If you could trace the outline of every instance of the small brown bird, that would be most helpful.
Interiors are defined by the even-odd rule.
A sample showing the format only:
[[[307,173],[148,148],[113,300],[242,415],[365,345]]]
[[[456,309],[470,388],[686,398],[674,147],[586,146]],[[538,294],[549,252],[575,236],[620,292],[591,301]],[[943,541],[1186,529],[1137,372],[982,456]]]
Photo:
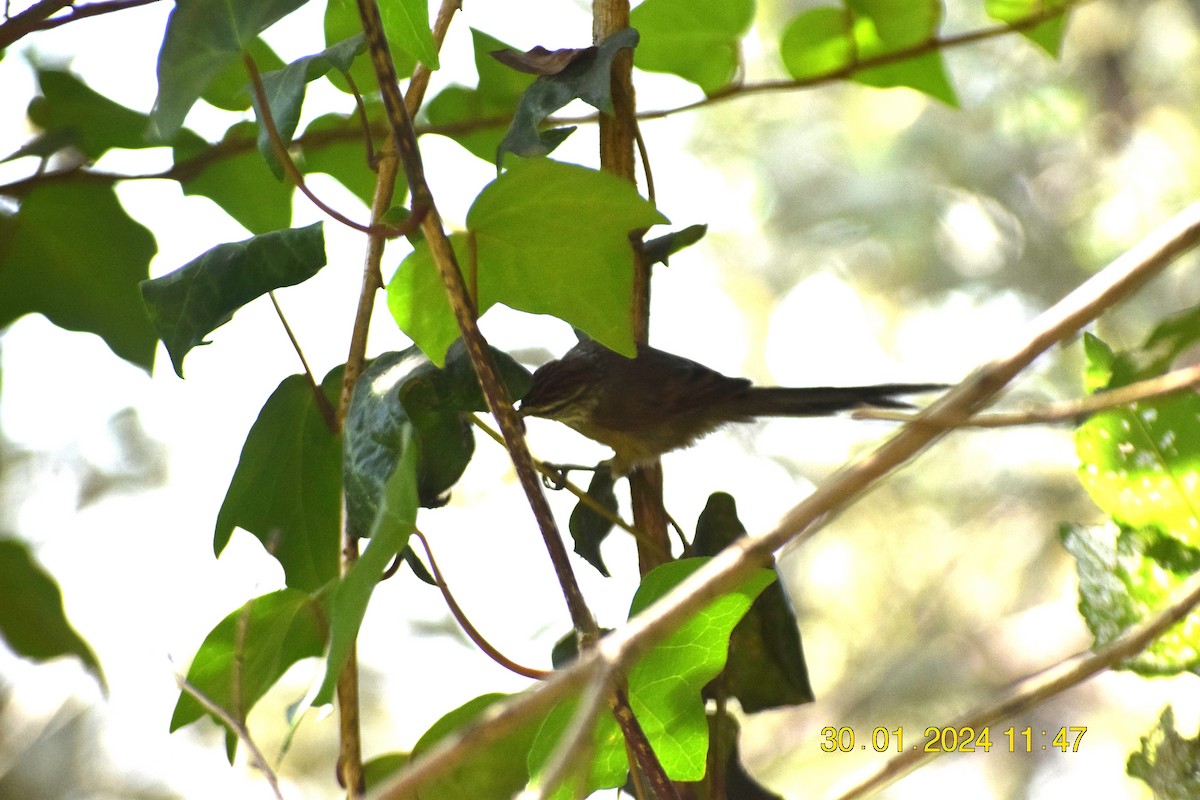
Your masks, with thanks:
[[[885,408],[911,408],[895,397],[945,389],[943,384],[886,384],[866,386],[794,388],[753,386],[749,379],[729,377],[688,359],[641,345],[636,358],[626,358],[591,340],[583,340],[559,359],[537,368],[519,409],[522,416],[536,416],[557,420],[615,451],[610,464],[614,475],[623,475],[667,452],[687,446],[725,424],[767,416],[822,416],[861,406]]]

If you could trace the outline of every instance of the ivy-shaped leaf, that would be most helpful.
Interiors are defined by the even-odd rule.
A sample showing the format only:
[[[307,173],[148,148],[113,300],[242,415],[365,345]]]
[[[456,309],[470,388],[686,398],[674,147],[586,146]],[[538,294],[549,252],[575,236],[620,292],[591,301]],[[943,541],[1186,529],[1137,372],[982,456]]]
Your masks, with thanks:
[[[202,93],[201,98],[215,107],[231,111],[245,111],[252,106],[252,92],[249,79],[244,62],[239,58],[228,63],[210,82]],[[281,69],[285,66],[284,62],[261,37],[256,37],[246,49],[262,74]]]
[[[261,79],[271,116],[281,140],[285,146],[289,145],[297,127],[308,83],[334,70],[346,73],[357,55],[365,50],[364,35],[360,33],[328,48],[320,53],[300,58],[277,71],[263,73]],[[284,180],[283,168],[275,154],[262,114],[255,97],[254,107],[259,120],[258,149],[277,179]]]
[[[148,116],[119,104],[96,92],[67,70],[39,69],[36,76],[42,94],[32,100],[28,108],[28,118],[48,135],[58,132],[65,134],[63,147],[67,141],[93,162],[111,148],[136,149],[152,146],[145,137]]]
[[[417,483],[417,448],[408,441],[402,441],[400,457],[393,470],[387,478],[371,525],[367,547],[333,590],[330,600],[330,630],[324,677],[313,701],[319,704],[331,704],[336,683],[357,638],[371,594],[390,562],[404,550],[415,524],[418,506]]]
[[[729,646],[729,657],[721,676],[706,688],[706,696],[735,696],[746,713],[813,702],[814,697],[808,674],[797,619],[781,583],[777,579],[756,598],[750,610],[733,631]],[[696,534],[690,552],[702,556],[713,556],[747,533],[738,517],[734,497],[719,491],[711,495],[697,523]]]
[[[127,215],[110,185],[76,182],[43,184],[23,198],[17,214],[0,217],[0,329],[26,313],[41,313],[57,326],[70,330],[91,332],[101,337],[116,355],[149,371],[153,365],[156,336],[137,295],[138,284],[149,275],[149,262],[158,249],[152,233]]]
[[[569,520],[569,529],[574,545],[574,551],[606,577],[611,576],[601,555],[600,546],[611,531],[613,524],[611,519],[600,514],[587,503],[580,501],[573,510]],[[599,465],[593,474],[586,493],[615,515],[618,508],[618,501],[614,490],[615,480],[610,469],[605,465]]]
[[[239,308],[271,290],[300,283],[316,274],[326,263],[322,222],[305,227],[273,232],[235,243],[220,244],[170,274],[141,283],[142,296],[153,323],[170,354],[176,372],[181,378],[183,357],[195,346],[204,343],[204,337],[228,321]]]
[[[437,368],[416,347],[381,355],[366,368],[356,386],[345,424],[344,484],[346,497],[347,528],[354,536],[367,537],[377,516],[385,484],[411,441],[416,450],[417,490],[421,506],[434,507],[445,503],[445,494],[461,476],[474,451],[474,440],[467,412],[486,410],[483,396],[462,344],[452,348],[445,368]],[[492,354],[511,393],[526,391],[530,374],[503,352],[492,349]]]
[[[242,719],[291,666],[301,659],[320,656],[325,647],[327,626],[325,611],[317,600],[306,592],[288,588],[257,597],[224,618],[206,637],[187,672],[187,681],[205,696],[236,719]],[[181,691],[169,726],[172,732],[200,718],[207,712],[193,696]],[[236,743],[233,731],[227,731],[227,747],[231,760]]]
[[[251,121],[242,121],[230,126],[219,145],[212,145],[188,129],[182,130],[176,138],[173,151],[181,188],[186,195],[200,195],[210,199],[251,233],[261,234],[287,227],[291,224],[294,185],[274,180],[267,166],[255,149],[256,126]],[[214,150],[221,152],[221,158],[210,158]]]
[[[719,597],[641,657],[627,672],[631,708],[665,771],[672,780],[697,781],[704,777],[708,742],[708,725],[701,689],[720,672],[725,663],[730,633],[759,593],[776,578],[771,570],[760,570],[738,590]],[[614,719],[607,714],[598,719],[593,738],[591,772],[584,787],[588,792],[623,785],[628,767],[623,739]],[[698,569],[708,559],[685,559],[662,565],[645,576],[631,604],[631,619]],[[558,704],[543,725],[529,753],[530,775],[538,775],[569,725],[577,702],[573,700]],[[560,788],[552,797],[572,797],[568,788]]]
[[[603,113],[611,113],[611,70],[613,59],[621,49],[637,46],[638,32],[630,27],[612,34],[597,45],[592,53],[576,60],[557,74],[540,76],[523,94],[510,127],[502,142],[496,155],[498,168],[505,152],[511,152],[524,157],[543,156],[553,151],[574,129],[568,128],[541,132],[540,127],[544,119],[576,98],[580,99]]]
[[[875,0],[859,0],[846,8],[817,8],[801,13],[786,26],[780,44],[781,57],[789,73],[796,80],[816,78],[850,68],[857,63],[915,46],[934,37],[941,19],[941,5],[927,0],[906,0],[900,7]],[[881,88],[907,86],[929,95],[951,106],[957,106],[957,98],[946,74],[941,54],[935,51],[911,57],[886,65],[851,71],[851,77],[860,83]]]
[[[481,315],[497,303],[531,313],[551,314],[570,323],[613,350],[632,356],[634,348],[628,315],[633,269],[629,232],[667,221],[627,182],[603,172],[542,158],[519,162],[482,190],[467,215],[467,236],[452,239],[469,287],[477,286],[476,305]],[[400,266],[388,287],[389,307],[402,330],[421,346],[432,361],[439,364],[458,331],[426,244],[420,242]]]
[[[21,657],[43,662],[62,656],[75,656],[104,685],[104,677],[100,664],[89,646],[72,627],[65,613],[60,589],[55,581],[34,559],[24,544],[9,538],[0,538],[0,635],[11,651]]]
[[[1132,528],[1153,526],[1195,547],[1200,544],[1200,394],[1186,391],[1095,414],[1075,431],[1080,480],[1095,502],[1120,524]],[[1189,312],[1160,326],[1143,347],[1129,354],[1114,354],[1098,339],[1090,335],[1085,338],[1089,386],[1094,389],[1114,388],[1163,372],[1176,355],[1200,337],[1200,314]]]
[[[1021,31],[1022,35],[1043,49],[1052,56],[1057,57],[1060,53],[1067,20],[1066,0],[985,0],[984,7],[989,17],[1007,23],[1012,24],[1056,8],[1063,8],[1062,12],[1031,28]]]
[[[754,0],[647,0],[632,10],[630,25],[640,33],[642,40],[635,52],[635,67],[649,71],[675,74],[699,86],[705,93],[710,95],[728,84],[736,74],[740,62],[739,41],[749,30],[754,14]]]
[[[478,83],[475,89],[454,85],[445,88],[427,104],[424,111],[427,122],[433,125],[444,126],[467,121],[511,116],[525,90],[534,82],[533,76],[505,67],[489,54],[495,51],[508,49],[508,45],[476,29],[471,29]],[[448,136],[477,157],[492,163],[505,134],[503,122],[492,127],[448,133]]]
[[[304,4],[307,0],[256,0],[252,2],[229,2],[225,0],[178,0],[168,19],[157,67],[159,90],[150,118],[153,132],[159,141],[170,141],[180,129],[188,112],[213,79],[231,62],[252,46],[259,33]]]
[[[1173,709],[1169,706],[1162,711],[1157,727],[1146,736],[1141,737],[1139,752],[1131,754],[1127,760],[1126,767],[1127,774],[1144,782],[1149,786],[1157,800],[1189,800],[1200,795],[1200,736],[1189,739],[1183,736],[1176,730]]]
[[[305,375],[293,375],[284,379],[263,406],[248,434],[235,471],[217,517],[213,551],[219,556],[228,542],[236,526],[253,534],[284,569],[286,583],[289,587],[313,592],[339,575],[342,439],[328,429]],[[335,408],[341,388],[342,368],[338,367],[327,375],[320,388]]]
[[[1065,525],[1059,533],[1066,550],[1075,558],[1079,582],[1080,608],[1098,647],[1110,642],[1131,626],[1145,620],[1169,601],[1173,593],[1200,569],[1200,551],[1150,529],[1137,530],[1112,526],[1087,527]],[[1194,611],[1150,646],[1121,666],[1144,675],[1173,675],[1183,671],[1200,672],[1200,612]]]

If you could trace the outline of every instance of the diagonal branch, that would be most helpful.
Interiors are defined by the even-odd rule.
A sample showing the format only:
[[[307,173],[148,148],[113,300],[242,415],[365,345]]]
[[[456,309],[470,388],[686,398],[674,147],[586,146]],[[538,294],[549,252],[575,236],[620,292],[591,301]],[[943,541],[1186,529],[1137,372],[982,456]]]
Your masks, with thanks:
[[[1200,244],[1200,203],[1187,207],[1041,315],[1030,327],[1024,343],[1006,356],[982,365],[970,377],[877,449],[834,474],[769,531],[736,541],[627,625],[604,638],[570,668],[495,709],[486,720],[450,735],[371,795],[372,800],[398,800],[419,783],[440,774],[466,759],[479,747],[502,736],[518,724],[540,717],[562,698],[587,686],[592,694],[654,644],[673,631],[704,606],[742,584],[759,567],[770,564],[775,551],[786,544],[795,545],[812,536],[825,520],[864,494],[882,478],[946,434],[945,420],[961,419],[986,405],[1013,377],[1054,344],[1069,337],[1109,307],[1132,294],[1184,252]]]

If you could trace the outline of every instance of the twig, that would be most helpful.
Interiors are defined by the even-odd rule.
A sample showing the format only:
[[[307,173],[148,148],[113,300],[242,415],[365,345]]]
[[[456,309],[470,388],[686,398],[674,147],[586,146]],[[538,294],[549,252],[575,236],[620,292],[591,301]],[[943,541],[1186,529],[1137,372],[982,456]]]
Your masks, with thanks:
[[[992,428],[1064,422],[1079,422],[1099,412],[1146,400],[1152,399],[1200,386],[1200,364],[1095,394],[1079,399],[1042,404],[1022,411],[980,414],[955,423],[954,427]],[[897,421],[910,421],[918,416],[919,412],[863,408],[852,413],[854,419],[873,419]]]
[[[48,30],[86,18],[114,12],[158,2],[158,0],[106,0],[108,1],[79,4],[72,4],[70,13],[64,16],[48,18],[32,26],[33,30]]]
[[[454,618],[473,643],[489,657],[501,666],[519,675],[536,680],[545,680],[552,672],[524,666],[510,659],[492,645],[487,640],[470,621],[454,598],[439,568],[426,538],[420,530],[414,530],[413,534],[418,538],[429,560],[432,574]]]
[[[1176,595],[1176,599],[1142,623],[1128,629],[1114,640],[1096,650],[1079,653],[1015,684],[1000,699],[967,714],[952,723],[954,728],[969,727],[977,730],[1034,708],[1045,701],[1138,654],[1187,616],[1200,602],[1200,574],[1192,576]],[[874,774],[839,796],[837,800],[855,800],[866,797],[896,781],[904,775],[941,754],[919,748],[903,752],[888,761]]]
[[[582,770],[589,771],[591,759],[586,756],[593,745],[592,737],[597,719],[604,709],[610,691],[606,673],[602,671],[589,683],[567,728],[567,732],[559,746],[555,749],[540,775],[535,778],[530,787],[517,796],[517,800],[545,800],[575,772]],[[573,796],[581,794],[576,791]]]
[[[340,430],[340,425],[336,411],[316,380],[305,357],[298,341],[280,306],[274,291],[270,291],[268,294],[279,319],[301,363],[316,404],[328,429],[335,434]]]
[[[4,49],[27,34],[37,29],[40,23],[71,3],[71,0],[41,0],[18,14],[7,19],[0,27],[0,50]]]
[[[416,215],[400,225],[395,226],[375,224],[365,225],[352,220],[334,209],[319,198],[307,186],[304,178],[292,159],[274,121],[273,117],[258,68],[249,52],[244,52],[243,60],[249,75],[261,117],[261,121],[268,134],[273,152],[288,178],[307,198],[323,212],[338,222],[359,232],[392,238],[407,235],[415,230],[419,221]]]
[[[216,703],[187,680],[182,674],[176,673],[175,680],[180,690],[194,698],[197,702],[231,729],[246,748],[250,756],[250,762],[252,766],[262,772],[272,790],[276,800],[283,800],[277,776],[254,741],[245,725]]]
[[[1007,356],[987,364],[880,447],[834,474],[767,532],[736,540],[649,608],[583,654],[573,666],[560,671],[538,687],[496,707],[488,719],[449,736],[406,767],[372,795],[372,800],[397,800],[421,782],[452,768],[519,724],[536,719],[562,698],[586,685],[593,694],[615,674],[713,600],[737,588],[758,568],[770,564],[780,546],[809,538],[821,522],[867,492],[879,480],[944,434],[938,416],[960,417],[987,403],[1008,381],[1054,343],[1069,336],[1107,308],[1137,290],[1180,255],[1200,242],[1200,203],[1183,210],[1036,319],[1025,343]]]

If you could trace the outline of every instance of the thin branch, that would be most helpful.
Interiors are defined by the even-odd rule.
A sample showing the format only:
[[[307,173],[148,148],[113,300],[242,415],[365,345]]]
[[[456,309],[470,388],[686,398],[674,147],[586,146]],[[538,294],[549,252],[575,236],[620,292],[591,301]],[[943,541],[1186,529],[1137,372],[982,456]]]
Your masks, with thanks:
[[[1003,358],[985,364],[960,385],[880,447],[834,474],[767,532],[737,540],[626,625],[602,639],[597,646],[538,687],[498,706],[483,720],[445,738],[372,794],[372,800],[397,800],[421,782],[438,775],[471,757],[480,746],[499,738],[518,725],[538,719],[564,697],[586,686],[590,695],[707,604],[742,585],[757,568],[771,564],[776,550],[788,543],[797,544],[812,536],[824,521],[867,492],[879,480],[945,434],[939,418],[958,418],[983,406],[1036,357],[1145,284],[1179,255],[1200,243],[1200,203],[1184,209],[1035,320],[1025,343]]]
[[[1200,386],[1200,364],[1114,389],[1102,391],[1080,399],[1042,404],[1021,411],[980,414],[956,423],[954,427],[992,428],[1065,422],[1078,423],[1099,412],[1168,395]],[[876,419],[896,421],[908,421],[917,417],[919,413],[882,409],[859,409],[852,416],[856,419]]]
[[[268,134],[273,152],[288,178],[307,198],[323,212],[341,224],[363,233],[391,238],[407,235],[415,230],[420,220],[415,216],[399,226],[393,226],[376,224],[364,225],[349,218],[334,209],[319,198],[308,188],[302,174],[296,166],[275,124],[258,68],[250,54],[246,52],[243,57],[261,116],[261,121]]]
[[[497,664],[519,675],[536,680],[545,680],[553,672],[524,666],[505,656],[486,639],[470,621],[454,598],[439,568],[426,538],[420,530],[414,530],[413,534],[419,539],[430,563],[431,571],[452,615],[473,643]]]
[[[588,685],[566,730],[566,734],[551,756],[540,775],[536,776],[529,787],[517,796],[516,800],[546,800],[574,774],[578,775],[581,769],[590,771],[591,759],[587,756],[593,745],[593,733],[597,719],[604,710],[610,691],[607,680],[607,672],[601,670]],[[581,792],[575,791],[571,796],[580,796]]]
[[[1033,709],[1050,698],[1084,682],[1102,671],[1113,668],[1143,651],[1162,635],[1179,623],[1200,603],[1200,573],[1193,576],[1175,596],[1175,600],[1138,625],[1131,627],[1111,642],[1095,650],[1079,653],[1015,684],[1000,698],[985,706],[968,713],[951,724],[954,728],[969,727],[978,730]],[[888,761],[875,773],[840,796],[837,800],[859,800],[893,783],[904,775],[941,754],[918,748],[901,753]]]
[[[71,0],[42,0],[14,16],[8,18],[0,27],[0,50],[4,49],[24,36],[38,29],[39,24],[63,8],[70,5]]]
[[[193,698],[207,711],[219,719],[232,730],[245,747],[250,756],[251,766],[262,772],[277,800],[284,800],[279,784],[277,776],[254,741],[245,725],[236,719],[225,709],[213,701],[185,678],[182,674],[176,673],[175,678],[178,688]]]
[[[109,1],[78,4],[73,4],[69,13],[63,16],[49,18],[42,21],[33,26],[33,30],[49,30],[82,19],[115,12],[151,4],[159,0],[107,0]]]
[[[336,411],[316,380],[305,357],[298,341],[280,306],[274,291],[269,291],[268,294],[279,319],[301,363],[316,404],[328,429],[335,434],[340,430],[340,425]]]

